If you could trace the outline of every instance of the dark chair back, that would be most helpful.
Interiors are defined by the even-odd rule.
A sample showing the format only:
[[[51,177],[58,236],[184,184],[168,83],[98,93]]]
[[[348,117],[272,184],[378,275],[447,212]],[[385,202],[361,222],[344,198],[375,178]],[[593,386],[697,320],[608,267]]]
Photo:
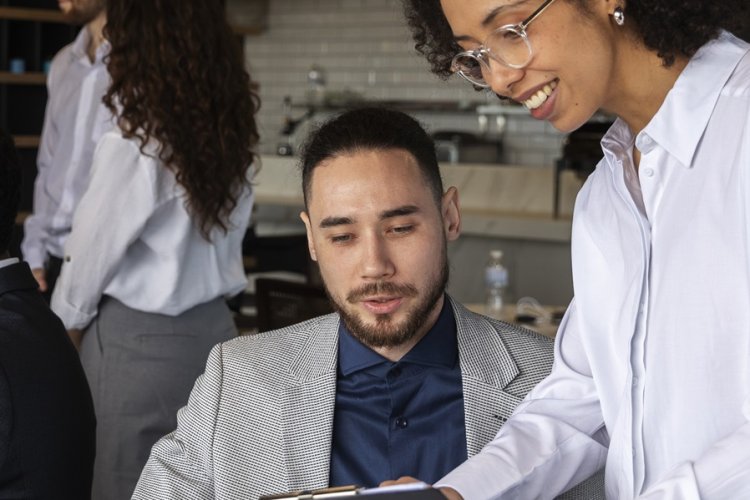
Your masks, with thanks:
[[[255,282],[258,332],[268,331],[292,325],[334,311],[324,290],[320,287],[311,284],[294,282],[270,278],[257,278]]]

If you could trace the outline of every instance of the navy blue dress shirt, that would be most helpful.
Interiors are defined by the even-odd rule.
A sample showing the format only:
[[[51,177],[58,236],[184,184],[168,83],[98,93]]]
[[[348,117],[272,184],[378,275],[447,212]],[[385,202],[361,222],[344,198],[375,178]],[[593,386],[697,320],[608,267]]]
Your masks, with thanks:
[[[455,319],[447,296],[435,326],[399,361],[394,363],[381,356],[357,340],[342,323],[339,329],[339,359],[331,454],[330,486],[353,484],[370,487],[378,485],[381,481],[409,475],[432,484],[467,459],[462,382],[458,354]]]

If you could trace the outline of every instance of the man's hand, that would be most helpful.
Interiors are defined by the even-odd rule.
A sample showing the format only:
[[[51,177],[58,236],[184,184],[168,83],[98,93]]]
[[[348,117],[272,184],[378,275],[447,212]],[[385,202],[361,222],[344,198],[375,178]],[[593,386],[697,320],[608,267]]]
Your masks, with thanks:
[[[36,268],[32,269],[32,273],[37,282],[39,286],[39,292],[46,292],[48,289],[46,278],[46,272],[44,268]]]
[[[395,485],[413,483],[418,482],[422,482],[414,477],[408,476],[403,476],[396,480],[388,480],[381,482],[379,486],[383,487],[384,486],[391,486]]]
[[[83,331],[74,329],[72,330],[68,330],[68,334],[73,344],[77,351],[80,351],[81,341],[82,341]]]
[[[389,480],[381,482],[379,486],[389,486],[401,484],[406,484],[416,482],[422,482],[417,479],[409,476],[404,476],[396,480]],[[451,488],[443,487],[438,490],[449,500],[464,500],[462,496],[458,492]]]

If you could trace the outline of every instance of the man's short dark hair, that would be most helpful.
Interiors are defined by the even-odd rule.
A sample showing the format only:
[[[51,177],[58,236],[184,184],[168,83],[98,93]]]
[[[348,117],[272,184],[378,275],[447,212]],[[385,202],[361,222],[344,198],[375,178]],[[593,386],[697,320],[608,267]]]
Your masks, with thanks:
[[[21,173],[18,158],[13,141],[10,135],[0,128],[0,255],[7,252],[14,226],[20,199]]]
[[[434,142],[417,120],[402,112],[385,108],[367,107],[346,111],[326,122],[311,134],[301,153],[302,182],[305,205],[307,208],[310,197],[310,186],[313,170],[322,163],[339,155],[361,151],[401,149],[411,154],[418,164],[423,175],[439,206],[443,193],[443,186],[436,155]]]

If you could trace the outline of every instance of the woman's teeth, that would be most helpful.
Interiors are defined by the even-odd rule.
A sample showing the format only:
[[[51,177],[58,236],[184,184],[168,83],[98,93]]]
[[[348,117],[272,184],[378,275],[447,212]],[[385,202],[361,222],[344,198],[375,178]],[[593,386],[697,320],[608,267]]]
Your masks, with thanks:
[[[543,104],[548,98],[556,87],[557,83],[555,79],[553,81],[546,85],[538,91],[528,99],[523,102],[524,106],[528,109],[532,110],[537,108]]]

